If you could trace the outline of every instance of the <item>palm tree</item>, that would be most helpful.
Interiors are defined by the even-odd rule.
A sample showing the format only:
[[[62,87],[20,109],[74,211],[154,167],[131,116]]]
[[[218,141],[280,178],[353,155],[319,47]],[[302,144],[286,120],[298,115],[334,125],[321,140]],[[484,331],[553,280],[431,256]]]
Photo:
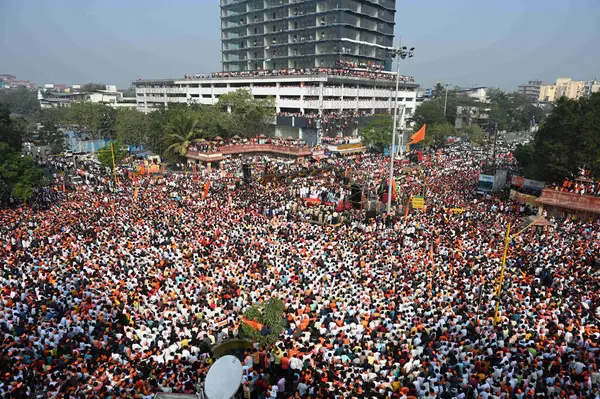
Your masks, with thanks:
[[[442,83],[437,82],[432,91],[432,97],[435,98],[440,98],[444,95],[446,88]]]
[[[185,156],[190,145],[201,140],[199,137],[201,133],[197,126],[199,121],[194,113],[187,112],[183,112],[174,116],[174,118],[167,124],[166,131],[170,140],[172,143],[167,149],[167,151],[171,151],[181,156]]]

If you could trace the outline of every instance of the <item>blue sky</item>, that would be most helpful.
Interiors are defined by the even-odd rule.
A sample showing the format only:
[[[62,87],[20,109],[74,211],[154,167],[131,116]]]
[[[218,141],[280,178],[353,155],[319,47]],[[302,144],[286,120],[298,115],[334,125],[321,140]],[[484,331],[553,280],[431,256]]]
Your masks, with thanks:
[[[0,73],[10,73],[40,84],[51,82],[73,84],[95,81],[125,87],[139,76],[146,78],[182,77],[186,73],[206,73],[220,70],[220,26],[218,0],[0,0]],[[562,75],[580,79],[600,78],[600,0],[397,0],[396,39],[401,35],[403,44],[416,47],[415,57],[402,63],[402,73],[413,75],[422,86],[429,87],[438,81],[464,86],[471,85],[495,86],[514,91],[520,83],[536,78],[549,82]]]

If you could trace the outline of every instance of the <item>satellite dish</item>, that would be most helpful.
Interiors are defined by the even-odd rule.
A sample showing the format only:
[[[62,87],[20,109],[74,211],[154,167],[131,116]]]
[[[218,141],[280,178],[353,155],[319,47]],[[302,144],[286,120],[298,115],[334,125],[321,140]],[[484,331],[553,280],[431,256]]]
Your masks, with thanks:
[[[206,377],[204,387],[205,393],[208,399],[228,399],[232,398],[239,388],[241,384],[243,372],[242,363],[234,356],[228,355],[220,358],[212,365]]]

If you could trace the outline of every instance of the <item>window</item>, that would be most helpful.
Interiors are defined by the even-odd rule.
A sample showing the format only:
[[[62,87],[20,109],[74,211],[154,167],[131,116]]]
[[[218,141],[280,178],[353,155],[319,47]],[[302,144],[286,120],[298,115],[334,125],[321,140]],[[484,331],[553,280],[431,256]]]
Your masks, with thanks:
[[[276,32],[276,25],[273,25],[272,31],[275,32]]]
[[[255,27],[254,30],[254,34],[258,34],[258,28]]]
[[[277,13],[273,12],[273,17],[271,18],[276,19],[276,14]]]

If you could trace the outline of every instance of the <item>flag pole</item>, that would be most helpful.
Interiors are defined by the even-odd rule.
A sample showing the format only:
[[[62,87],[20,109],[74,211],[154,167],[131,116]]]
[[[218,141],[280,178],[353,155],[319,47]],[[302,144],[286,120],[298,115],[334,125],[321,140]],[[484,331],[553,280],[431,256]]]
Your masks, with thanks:
[[[504,251],[502,261],[501,271],[497,291],[497,295],[495,312],[494,317],[494,325],[496,325],[498,316],[500,302],[500,298],[502,291],[503,281],[505,269],[507,255],[508,249],[508,245],[511,237],[510,234],[511,225],[509,222],[506,232],[504,243]]]
[[[115,186],[115,194],[117,191],[118,181],[117,179],[116,166],[115,162],[114,147],[112,142],[110,143],[112,159],[113,167],[113,171]]]

